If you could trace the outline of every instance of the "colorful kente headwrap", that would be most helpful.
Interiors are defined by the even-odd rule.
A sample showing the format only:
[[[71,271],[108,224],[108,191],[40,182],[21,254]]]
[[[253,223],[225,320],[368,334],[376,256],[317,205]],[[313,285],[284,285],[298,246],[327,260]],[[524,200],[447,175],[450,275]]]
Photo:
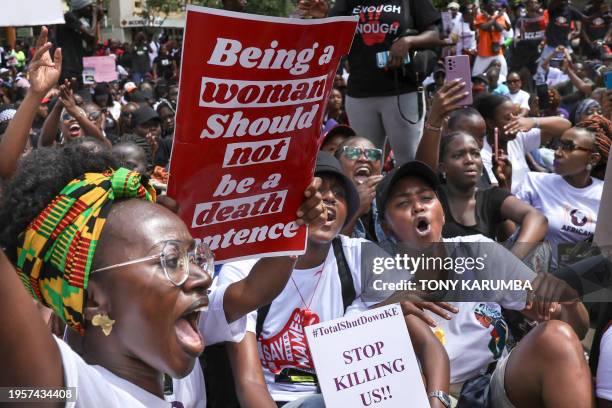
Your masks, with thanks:
[[[21,235],[17,253],[17,271],[23,283],[32,295],[45,305],[51,308],[66,324],[84,335],[84,322],[83,311],[89,275],[96,247],[113,201],[119,198],[141,198],[155,203],[156,195],[155,190],[148,183],[142,184],[140,174],[121,167],[119,170],[102,173],[87,173],[83,176],[70,182],[50,204],[35,218]]]

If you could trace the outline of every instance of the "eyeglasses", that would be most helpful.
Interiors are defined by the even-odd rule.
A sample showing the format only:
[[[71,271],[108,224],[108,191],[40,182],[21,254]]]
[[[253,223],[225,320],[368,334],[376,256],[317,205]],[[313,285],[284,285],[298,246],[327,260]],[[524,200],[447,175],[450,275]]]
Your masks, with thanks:
[[[563,151],[568,152],[572,152],[576,150],[580,150],[588,152],[592,152],[592,149],[588,149],[580,146],[575,145],[574,141],[568,140],[558,139],[560,140],[557,140],[554,146],[555,150],[560,148]]]
[[[356,160],[365,154],[365,158],[369,161],[380,161],[382,157],[382,150],[375,148],[362,148],[358,147],[344,146],[342,152],[344,156],[351,160]]]
[[[64,121],[68,121],[75,120],[75,118],[71,115],[68,113],[64,113],[61,118],[63,122]]]
[[[101,113],[101,111],[93,111],[95,112],[90,112],[88,115],[88,119],[93,121],[98,119],[100,117]]]
[[[91,272],[95,273],[118,268],[152,260],[159,259],[166,278],[176,286],[181,286],[188,279],[190,272],[190,265],[195,264],[211,276],[214,274],[214,255],[208,246],[200,241],[195,244],[192,250],[187,250],[177,241],[165,241],[159,254],[128,261],[97,269]]]

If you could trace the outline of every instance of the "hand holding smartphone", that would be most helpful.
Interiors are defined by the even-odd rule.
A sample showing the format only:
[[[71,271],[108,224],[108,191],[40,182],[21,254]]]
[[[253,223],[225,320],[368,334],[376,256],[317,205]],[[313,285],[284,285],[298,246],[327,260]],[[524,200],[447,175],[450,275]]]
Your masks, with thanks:
[[[463,89],[468,92],[468,96],[457,102],[457,105],[465,106],[473,104],[471,73],[470,60],[468,55],[459,55],[457,56],[449,56],[445,58],[446,83],[451,82],[456,79],[459,79],[466,84]]]

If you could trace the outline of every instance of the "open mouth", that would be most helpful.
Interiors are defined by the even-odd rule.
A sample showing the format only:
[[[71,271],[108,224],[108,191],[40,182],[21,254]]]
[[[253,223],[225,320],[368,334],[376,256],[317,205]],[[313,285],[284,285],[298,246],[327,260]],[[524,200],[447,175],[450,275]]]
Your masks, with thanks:
[[[431,225],[429,221],[426,217],[418,217],[416,220],[415,224],[417,235],[423,237],[427,235],[431,232]]]
[[[334,222],[336,220],[337,216],[336,211],[334,207],[328,205],[327,207],[326,205],[327,213],[327,219],[326,224],[330,224]]]
[[[200,355],[204,349],[204,342],[198,328],[200,313],[207,310],[208,306],[208,297],[204,296],[190,306],[175,323],[175,331],[182,347],[188,354],[195,356]]]
[[[80,132],[81,128],[79,124],[77,123],[73,123],[69,128],[69,132],[71,137],[76,137],[80,136]]]
[[[354,174],[353,172],[355,182],[359,184],[364,183],[367,178],[371,176],[372,170],[369,166],[365,165],[361,165],[355,169]]]

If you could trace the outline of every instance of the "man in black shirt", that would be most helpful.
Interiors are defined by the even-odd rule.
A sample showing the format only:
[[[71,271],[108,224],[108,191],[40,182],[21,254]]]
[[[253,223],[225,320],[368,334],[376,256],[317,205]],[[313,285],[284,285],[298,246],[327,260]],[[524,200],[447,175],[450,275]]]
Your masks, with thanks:
[[[99,25],[102,9],[91,0],[72,0],[71,5],[71,11],[64,14],[65,24],[61,25],[57,25],[54,31],[55,39],[51,41],[58,47],[62,48],[62,70],[60,82],[62,82],[66,79],[76,78],[82,84],[82,79],[83,65],[82,60],[84,56],[92,55],[95,44],[98,42]]]

